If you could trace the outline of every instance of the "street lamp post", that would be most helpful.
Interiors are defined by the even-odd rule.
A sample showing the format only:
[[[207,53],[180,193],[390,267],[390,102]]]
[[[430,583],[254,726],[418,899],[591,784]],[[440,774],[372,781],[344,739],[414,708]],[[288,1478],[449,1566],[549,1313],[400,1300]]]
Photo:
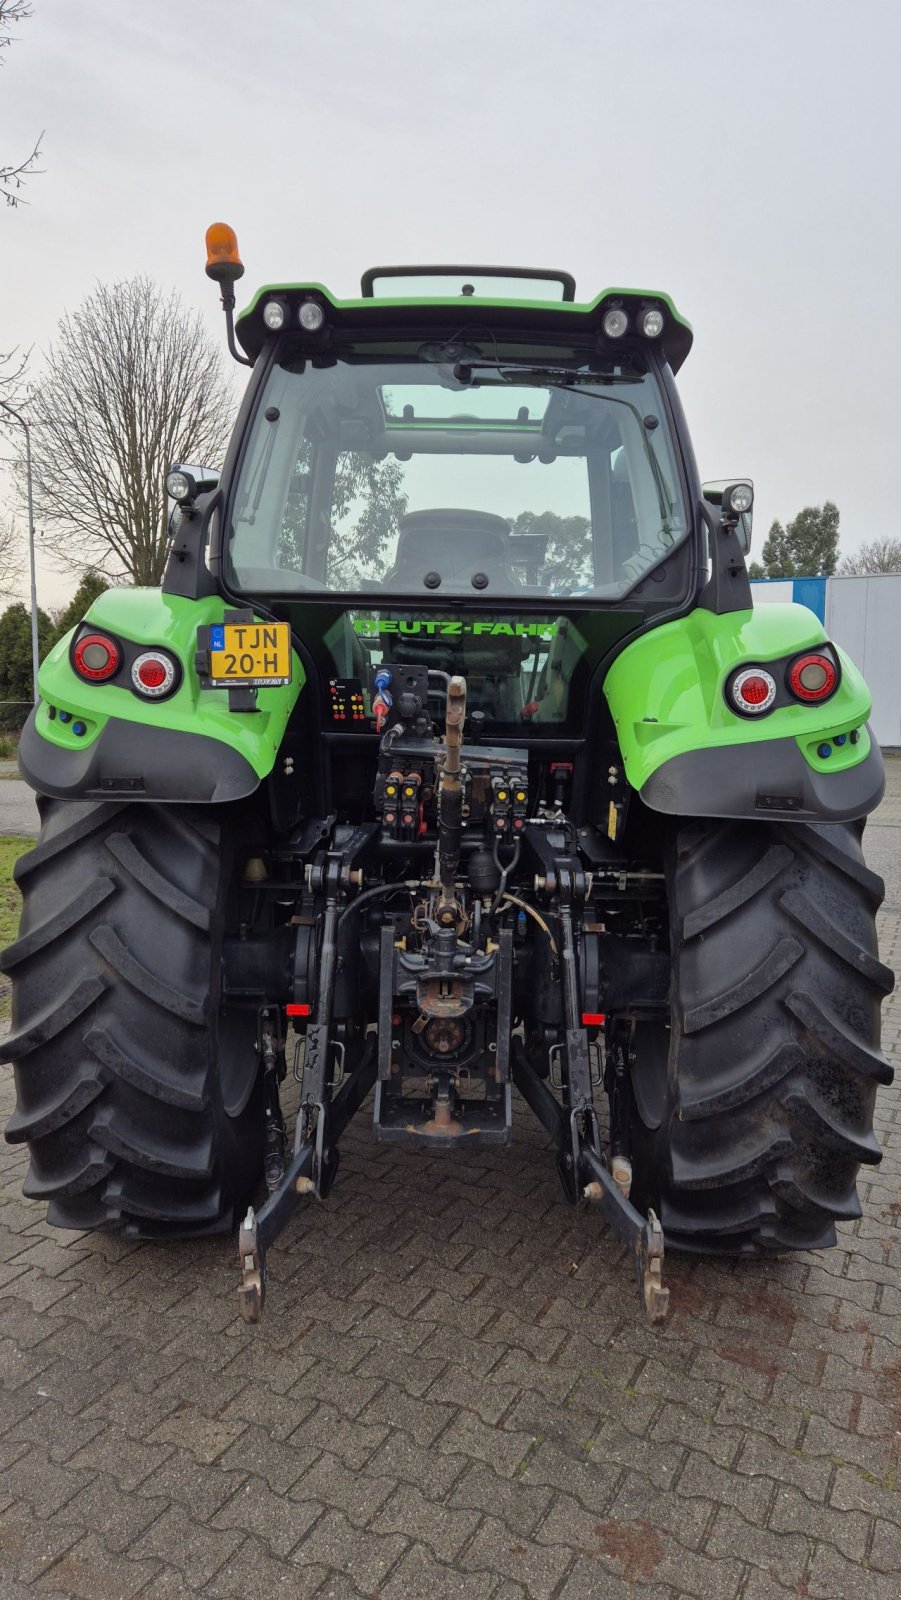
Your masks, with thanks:
[[[14,417],[24,429],[26,444],[26,475],[31,598],[31,629],[32,653],[33,697],[36,705],[39,697],[38,684],[39,655],[35,557],[35,538],[33,508],[32,466],[29,425],[21,414],[5,401],[0,400],[0,408]]]

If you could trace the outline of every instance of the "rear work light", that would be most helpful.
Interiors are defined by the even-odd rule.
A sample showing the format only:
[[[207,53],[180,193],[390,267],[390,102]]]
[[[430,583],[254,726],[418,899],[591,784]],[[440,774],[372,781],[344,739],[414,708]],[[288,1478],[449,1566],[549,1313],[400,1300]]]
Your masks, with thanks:
[[[120,649],[116,642],[107,636],[97,633],[88,633],[78,639],[73,650],[73,665],[79,676],[88,681],[101,682],[111,677],[118,669],[121,659]]]
[[[732,679],[727,696],[733,709],[744,715],[754,716],[767,712],[773,704],[777,692],[775,680],[768,670],[754,665],[739,672]]]
[[[605,334],[608,338],[617,339],[621,337],[629,330],[629,317],[627,312],[621,307],[614,306],[605,312],[602,321],[602,327]]]
[[[263,320],[267,328],[271,331],[278,331],[283,328],[287,319],[287,308],[284,302],[274,299],[266,302],[263,309]]]
[[[298,314],[298,320],[301,327],[307,332],[317,332],[322,328],[325,320],[324,308],[318,302],[311,300],[306,300],[301,304]]]
[[[820,653],[808,653],[794,660],[788,671],[788,686],[795,697],[807,703],[818,702],[827,699],[836,687],[838,676],[835,664],[828,656]]]
[[[154,699],[163,697],[171,691],[175,683],[176,671],[173,661],[166,655],[158,651],[147,651],[136,657],[132,665],[131,672],[132,683],[136,692],[143,697]]]
[[[655,339],[662,333],[664,325],[664,317],[660,308],[652,307],[644,310],[639,319],[639,323],[642,333],[648,338]]]

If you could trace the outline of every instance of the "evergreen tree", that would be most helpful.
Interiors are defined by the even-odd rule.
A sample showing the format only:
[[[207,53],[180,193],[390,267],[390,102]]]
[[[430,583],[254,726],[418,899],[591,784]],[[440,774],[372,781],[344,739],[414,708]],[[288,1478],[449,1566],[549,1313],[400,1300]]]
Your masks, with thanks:
[[[748,571],[752,578],[782,578],[828,576],[835,571],[838,558],[839,510],[833,502],[827,501],[820,507],[811,506],[803,508],[792,521],[783,526],[778,520],[774,521],[762,550],[762,563],[752,563]]]
[[[55,617],[52,636],[47,648],[51,648],[84,618],[91,605],[110,586],[98,573],[89,569],[84,574],[79,585],[67,606]]]
[[[22,603],[16,603],[5,610],[0,617],[0,728],[7,730],[19,729],[24,723],[33,703],[31,617],[28,608]],[[39,653],[43,657],[52,642],[54,632],[52,620],[39,608],[38,613],[38,635]]]

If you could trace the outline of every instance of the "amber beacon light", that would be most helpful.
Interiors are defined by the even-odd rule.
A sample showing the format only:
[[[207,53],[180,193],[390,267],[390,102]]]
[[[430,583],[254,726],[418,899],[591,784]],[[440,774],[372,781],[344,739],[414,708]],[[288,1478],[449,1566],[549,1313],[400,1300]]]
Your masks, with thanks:
[[[207,253],[206,274],[219,284],[222,307],[225,314],[227,338],[229,351],[236,361],[249,366],[254,364],[239,351],[235,343],[233,318],[235,304],[234,283],[244,274],[244,267],[239,255],[236,233],[228,224],[218,222],[209,226],[205,235]]]
[[[218,222],[211,225],[206,232],[206,243],[207,253],[206,274],[219,283],[235,281],[243,275],[244,267],[240,259],[235,231],[225,223]]]

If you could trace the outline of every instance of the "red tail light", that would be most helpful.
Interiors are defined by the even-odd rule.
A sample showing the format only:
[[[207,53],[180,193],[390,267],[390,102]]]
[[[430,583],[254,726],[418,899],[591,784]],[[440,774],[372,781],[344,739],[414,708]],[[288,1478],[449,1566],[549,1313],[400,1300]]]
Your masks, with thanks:
[[[836,687],[838,676],[835,664],[828,656],[820,653],[808,653],[794,660],[789,669],[788,681],[791,692],[798,699],[808,703],[822,701],[829,697]]]
[[[143,697],[156,699],[167,695],[173,688],[176,678],[175,664],[169,656],[160,651],[147,651],[137,656],[132,664],[131,673],[132,683],[135,691]]]
[[[122,657],[117,643],[107,636],[97,633],[89,633],[80,637],[74,645],[72,658],[75,670],[84,680],[98,682],[110,678],[118,669]]]
[[[776,682],[770,672],[761,667],[753,666],[736,673],[729,686],[728,697],[733,708],[742,714],[752,716],[761,714],[769,710],[776,697]]]

